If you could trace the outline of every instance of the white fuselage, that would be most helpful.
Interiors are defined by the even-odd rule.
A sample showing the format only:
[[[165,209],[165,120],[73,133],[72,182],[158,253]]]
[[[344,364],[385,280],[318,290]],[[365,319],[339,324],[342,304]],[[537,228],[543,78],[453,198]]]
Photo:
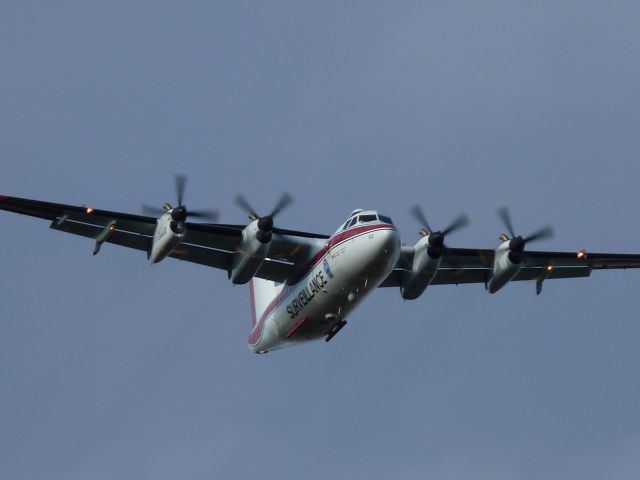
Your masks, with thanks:
[[[325,246],[308,264],[308,272],[301,280],[292,285],[284,284],[271,303],[256,321],[248,340],[249,348],[256,352],[263,352],[288,346],[300,342],[325,337],[332,326],[346,317],[369,292],[377,288],[391,272],[396,264],[400,253],[400,238],[394,226],[383,222],[373,222],[368,224],[361,224],[336,232],[327,242]]]

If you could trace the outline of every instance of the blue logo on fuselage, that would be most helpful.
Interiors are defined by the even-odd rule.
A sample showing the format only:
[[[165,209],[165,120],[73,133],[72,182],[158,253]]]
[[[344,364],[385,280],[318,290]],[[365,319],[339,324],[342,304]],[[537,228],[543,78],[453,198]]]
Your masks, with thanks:
[[[323,266],[324,270],[328,277],[332,279],[334,277],[333,272],[332,272],[327,259],[325,258],[323,261]]]

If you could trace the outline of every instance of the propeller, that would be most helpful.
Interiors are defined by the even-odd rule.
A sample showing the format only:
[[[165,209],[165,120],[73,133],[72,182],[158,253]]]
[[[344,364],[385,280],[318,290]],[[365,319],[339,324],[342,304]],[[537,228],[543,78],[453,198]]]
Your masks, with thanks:
[[[162,208],[143,204],[142,209],[144,215],[158,217],[168,212],[170,212],[173,221],[178,222],[185,222],[188,217],[206,219],[212,222],[216,222],[219,216],[217,210],[188,210],[183,202],[186,187],[187,177],[181,174],[177,174],[174,180],[177,202],[177,207],[172,207],[169,203],[165,203]]]
[[[429,236],[428,241],[428,254],[433,258],[438,258],[442,253],[445,247],[444,242],[445,236],[452,232],[460,229],[470,224],[469,218],[464,214],[459,215],[449,226],[442,230],[434,231],[430,226],[420,206],[416,204],[410,210],[410,211],[416,219],[423,227],[419,233],[423,236]]]
[[[501,234],[499,238],[503,241],[509,241],[510,258],[512,262],[519,263],[522,259],[522,254],[527,243],[553,237],[553,230],[551,226],[545,226],[525,237],[516,235],[514,231],[513,225],[509,211],[506,207],[502,207],[497,212],[499,217],[507,229],[510,235],[510,237],[505,234]]]
[[[293,198],[290,194],[285,192],[281,196],[275,206],[269,214],[261,217],[242,194],[238,194],[235,200],[236,205],[246,212],[249,216],[250,220],[254,221],[257,220],[258,231],[257,238],[262,243],[268,243],[271,239],[274,226],[274,217],[287,207],[293,202]]]

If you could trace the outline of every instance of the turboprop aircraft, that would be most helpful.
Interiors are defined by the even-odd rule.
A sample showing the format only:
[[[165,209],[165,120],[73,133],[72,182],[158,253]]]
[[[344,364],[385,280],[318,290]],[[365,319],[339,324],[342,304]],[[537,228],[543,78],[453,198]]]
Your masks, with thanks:
[[[249,284],[252,320],[248,343],[252,352],[261,353],[320,338],[330,341],[347,323],[346,319],[363,299],[377,287],[397,287],[403,299],[416,299],[431,285],[479,283],[492,295],[512,281],[533,280],[539,295],[546,280],[589,276],[593,270],[640,268],[640,255],[603,253],[530,251],[525,249],[528,243],[552,236],[551,227],[545,227],[527,236],[516,235],[508,211],[502,208],[498,213],[509,234],[502,234],[496,249],[456,248],[444,244],[446,236],[470,223],[463,214],[443,230],[432,229],[419,206],[413,207],[412,213],[423,227],[420,231],[421,238],[414,245],[404,245],[391,219],[373,210],[354,210],[332,235],[275,228],[274,218],[293,201],[288,194],[283,195],[273,210],[267,215],[259,215],[241,195],[235,203],[249,214],[250,223],[243,225],[189,222],[188,217],[216,220],[216,212],[188,210],[183,201],[186,178],[176,176],[177,205],[164,204],[163,208],[143,207],[143,215],[137,215],[0,195],[0,209],[50,220],[50,228],[90,238],[93,242],[93,254],[98,254],[105,242],[144,251],[151,263],[156,263],[169,257],[224,270],[233,284]]]

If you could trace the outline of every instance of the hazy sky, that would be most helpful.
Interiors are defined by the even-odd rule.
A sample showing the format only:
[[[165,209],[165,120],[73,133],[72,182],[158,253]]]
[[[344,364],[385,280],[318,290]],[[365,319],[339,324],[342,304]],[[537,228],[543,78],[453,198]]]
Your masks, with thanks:
[[[190,175],[186,203],[194,208],[219,208],[224,222],[241,223],[247,218],[231,201],[239,191],[265,213],[284,190],[293,193],[297,202],[277,219],[281,227],[331,233],[353,208],[374,208],[394,218],[407,244],[417,241],[419,227],[407,211],[419,201],[433,226],[442,226],[464,211],[474,223],[448,240],[453,246],[495,247],[503,230],[495,209],[508,204],[520,234],[551,222],[557,235],[536,248],[640,253],[640,2],[630,1],[191,2],[38,2],[0,1],[0,193],[137,213],[141,203],[174,202],[172,179],[176,171]],[[230,285],[224,272],[170,260],[150,266],[142,253],[107,245],[93,258],[91,241],[49,230],[45,221],[1,212],[0,477],[14,479],[328,478],[637,479],[640,474],[640,321],[637,317],[640,271],[595,272],[592,278],[547,283],[539,298],[532,283],[513,284],[491,297],[480,285],[431,287],[418,301],[404,302],[395,288],[375,292],[331,343],[320,342],[259,356],[245,347],[250,325],[248,288]]]

